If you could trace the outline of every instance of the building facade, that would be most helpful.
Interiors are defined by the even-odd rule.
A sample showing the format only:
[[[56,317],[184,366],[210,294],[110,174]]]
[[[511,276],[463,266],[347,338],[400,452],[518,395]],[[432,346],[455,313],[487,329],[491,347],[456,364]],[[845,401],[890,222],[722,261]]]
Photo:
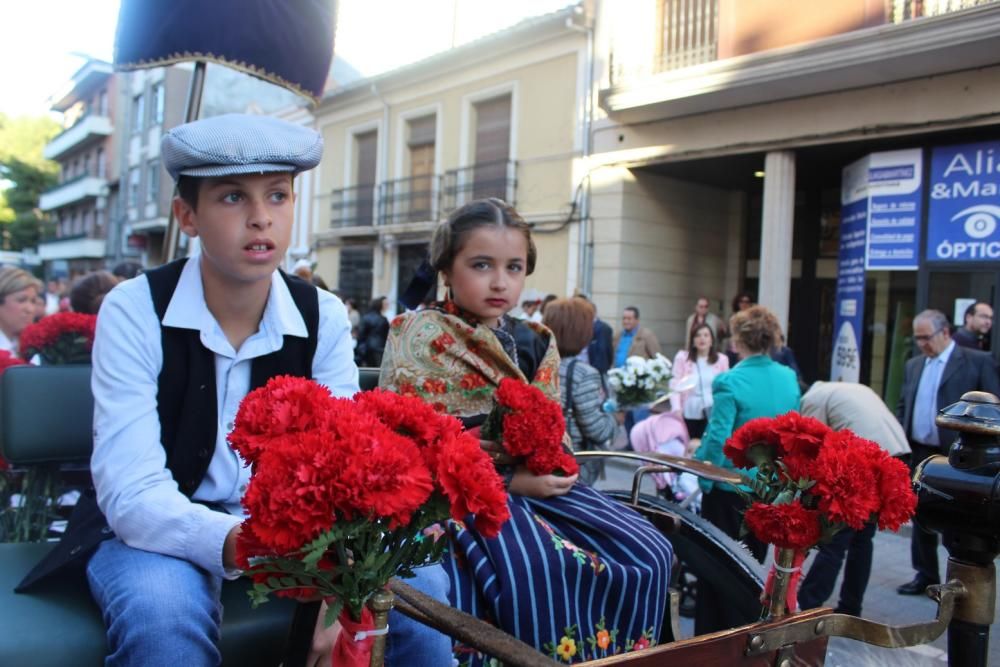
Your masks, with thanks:
[[[55,224],[53,233],[39,240],[38,254],[47,275],[55,273],[70,276],[103,267],[107,248],[108,230],[117,200],[119,165],[118,152],[119,140],[115,133],[116,123],[121,114],[118,97],[118,82],[109,63],[90,59],[74,75],[64,91],[55,95],[52,109],[63,113],[65,129],[47,144],[43,152],[45,158],[58,162],[60,168],[59,183],[40,197],[39,208],[48,213]]]
[[[912,1],[850,0],[821,4],[774,0],[635,0],[626,11],[620,3],[598,2],[594,8],[597,114],[588,161],[592,218],[581,280],[605,313],[635,303],[669,350],[678,349],[684,340],[684,323],[698,296],[708,296],[716,313],[730,315],[730,298],[743,289],[779,314],[806,380],[829,379],[836,343],[835,323],[841,315],[859,318],[858,379],[883,392],[891,405],[897,395],[912,314],[929,306],[949,314],[971,297],[997,304],[998,262],[986,255],[1000,246],[983,242],[980,256],[937,258],[928,239],[934,236],[942,208],[931,191],[948,167],[934,166],[961,147],[969,147],[968,172],[987,167],[994,147],[1000,157],[1000,49],[996,49],[1000,4],[991,0]],[[861,297],[849,301],[838,296],[838,274],[843,279],[844,169],[876,154],[909,160],[906,172],[918,185],[908,212],[887,222],[898,227],[891,235],[867,227],[865,264],[854,284]],[[980,182],[986,205],[1000,178],[995,169]],[[892,241],[899,245],[890,252],[873,244]],[[872,170],[870,178],[891,172]]]
[[[433,228],[455,208],[477,197],[499,197],[513,204],[533,227],[540,260],[527,285],[537,293],[569,294],[578,286],[577,237],[579,233],[579,163],[586,137],[583,101],[586,96],[587,34],[574,7],[527,20],[511,28],[403,68],[330,91],[315,111],[316,125],[325,140],[325,156],[315,176],[312,240],[319,274],[334,289],[364,306],[373,297],[386,296],[393,308],[426,254]]]
[[[191,75],[191,67],[186,65],[118,73],[123,114],[118,127],[121,137],[119,205],[108,252],[109,261],[116,262],[126,258],[138,261],[145,266],[154,266],[163,263],[164,238],[168,223],[174,184],[160,161],[160,142],[164,132],[184,121],[185,107]]]

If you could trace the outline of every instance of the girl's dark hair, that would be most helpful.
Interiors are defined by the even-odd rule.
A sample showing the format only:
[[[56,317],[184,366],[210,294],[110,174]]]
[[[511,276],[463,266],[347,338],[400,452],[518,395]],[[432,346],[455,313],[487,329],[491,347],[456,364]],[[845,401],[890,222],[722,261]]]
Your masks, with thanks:
[[[711,327],[705,323],[701,323],[693,328],[690,334],[690,339],[688,351],[688,360],[697,362],[698,352],[694,344],[694,339],[701,330],[708,330],[711,338],[711,344],[708,356],[708,363],[715,364],[718,360],[718,353],[716,349],[716,341],[714,333]]]
[[[435,229],[430,246],[430,263],[433,269],[439,272],[449,270],[452,266],[455,258],[464,245],[470,233],[479,228],[490,227],[511,228],[520,231],[528,242],[526,275],[532,274],[535,267],[537,252],[531,236],[530,226],[517,212],[514,208],[499,198],[490,198],[472,201],[453,212],[448,218]]]
[[[69,297],[71,309],[76,312],[90,314],[97,314],[104,297],[109,292],[116,286],[118,282],[114,275],[106,271],[97,271],[86,275],[76,280],[70,291]]]
[[[369,305],[369,312],[381,313],[385,301],[385,297],[377,297],[372,300]]]
[[[780,334],[780,325],[775,315],[768,308],[758,305],[736,313],[730,318],[730,328],[733,338],[737,341],[751,354],[767,354],[774,346]]]

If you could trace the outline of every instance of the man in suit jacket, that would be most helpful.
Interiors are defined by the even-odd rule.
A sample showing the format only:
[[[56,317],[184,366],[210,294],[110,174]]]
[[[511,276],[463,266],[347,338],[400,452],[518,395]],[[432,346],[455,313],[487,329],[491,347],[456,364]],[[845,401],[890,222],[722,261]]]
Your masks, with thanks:
[[[906,361],[904,383],[896,414],[910,442],[912,451],[911,464],[913,468],[928,457],[936,454],[947,455],[948,449],[957,436],[955,431],[938,428],[933,421],[940,410],[960,400],[967,391],[980,390],[1000,396],[1000,386],[995,361],[986,353],[957,346],[951,336],[947,317],[937,310],[924,310],[913,319],[914,339],[922,354]],[[928,586],[939,582],[936,533],[924,530],[915,523],[911,543],[911,560],[917,576],[912,581],[897,588],[899,594],[918,595]]]

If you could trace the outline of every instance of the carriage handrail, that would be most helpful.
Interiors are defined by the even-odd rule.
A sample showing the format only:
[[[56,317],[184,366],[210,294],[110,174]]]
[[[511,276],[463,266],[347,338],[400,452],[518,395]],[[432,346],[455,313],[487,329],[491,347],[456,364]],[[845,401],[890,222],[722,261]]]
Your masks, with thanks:
[[[612,451],[580,451],[573,454],[578,458],[589,458],[604,457],[629,459],[664,466],[673,471],[687,472],[708,480],[736,485],[742,484],[744,480],[738,472],[709,463],[684,457],[652,452]]]
[[[851,615],[836,613],[817,618],[805,617],[799,618],[793,617],[785,624],[750,634],[747,647],[747,655],[755,655],[768,652],[789,645],[812,641],[819,637],[841,637],[887,648],[898,648],[914,646],[934,641],[946,630],[955,612],[956,602],[966,597],[968,592],[964,584],[959,579],[953,579],[944,584],[930,586],[926,594],[939,602],[936,618],[932,621],[898,626],[886,625]]]

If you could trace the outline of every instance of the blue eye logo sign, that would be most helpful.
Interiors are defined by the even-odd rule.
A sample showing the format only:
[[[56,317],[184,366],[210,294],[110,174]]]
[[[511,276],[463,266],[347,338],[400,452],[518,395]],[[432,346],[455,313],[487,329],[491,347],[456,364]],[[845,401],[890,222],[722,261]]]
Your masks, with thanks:
[[[1000,206],[986,205],[979,205],[965,209],[952,217],[952,221],[960,221],[964,218],[964,231],[971,239],[982,239],[991,236],[997,228],[997,221],[1000,216]]]
[[[1000,142],[979,143],[935,148],[932,152],[926,257],[929,262],[939,261],[958,262],[1000,260]]]

